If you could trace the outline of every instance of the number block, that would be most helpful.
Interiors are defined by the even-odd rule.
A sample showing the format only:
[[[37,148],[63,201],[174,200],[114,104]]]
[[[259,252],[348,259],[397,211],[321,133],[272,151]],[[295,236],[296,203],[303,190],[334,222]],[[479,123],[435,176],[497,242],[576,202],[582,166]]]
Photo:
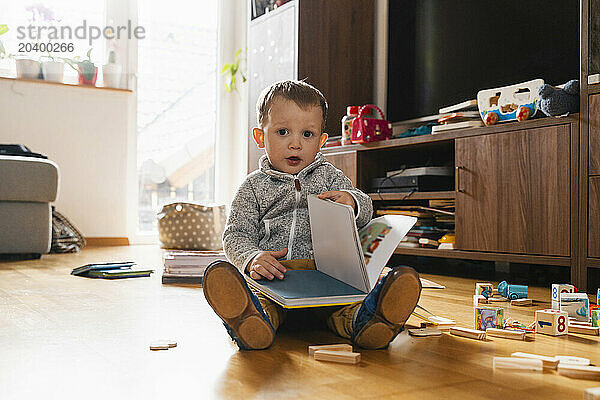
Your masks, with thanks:
[[[540,310],[535,312],[536,320],[535,327],[536,333],[546,334],[553,336],[565,335],[568,334],[568,314],[566,311],[562,311],[550,309]]]
[[[570,284],[552,284],[551,291],[552,309],[560,310],[560,293],[575,293],[575,287]]]
[[[488,307],[476,307],[474,310],[475,316],[474,329],[484,331],[488,328],[493,328],[502,329],[504,322],[504,308]]]
[[[560,310],[567,312],[569,317],[572,317],[579,321],[589,322],[590,313],[589,312],[589,299],[586,293],[560,293]]]
[[[476,289],[475,294],[478,295],[484,296],[486,299],[492,296],[493,288],[493,287],[492,283],[476,283]]]

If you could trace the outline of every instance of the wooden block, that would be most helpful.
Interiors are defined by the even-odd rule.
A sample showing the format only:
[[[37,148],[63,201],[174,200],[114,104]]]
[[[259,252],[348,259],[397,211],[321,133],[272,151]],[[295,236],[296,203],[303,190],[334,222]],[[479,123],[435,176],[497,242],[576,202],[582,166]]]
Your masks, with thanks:
[[[463,337],[479,340],[484,340],[486,339],[486,335],[485,331],[471,329],[459,327],[453,327],[451,328],[450,329],[450,334]]]
[[[555,356],[559,361],[559,366],[560,364],[581,365],[590,365],[591,363],[590,359],[580,357],[570,356]]]
[[[318,345],[308,346],[308,350],[309,356],[314,357],[314,355],[315,351],[320,350],[344,351],[348,352],[352,352],[354,350],[353,349],[352,345],[348,344],[331,344],[327,345]]]
[[[481,295],[485,297],[492,297],[493,287],[492,283],[476,283],[476,287],[475,294],[477,295]]]
[[[486,336],[498,337],[516,340],[520,340],[524,341],[526,338],[526,332],[519,330],[512,330],[492,328],[486,328]]]
[[[482,295],[474,295],[473,298],[473,306],[476,307],[480,306],[482,304],[488,304],[488,300]]]
[[[542,360],[534,359],[521,358],[509,357],[493,357],[493,369],[500,369],[504,370],[508,372],[543,372],[543,364]]]
[[[588,322],[590,317],[589,308],[589,299],[586,293],[560,293],[560,307],[561,311],[566,311],[569,317],[572,317],[579,321]]]
[[[490,307],[483,306],[474,308],[474,329],[479,330],[485,330],[488,328],[496,328],[500,329],[503,328],[504,322],[504,309],[502,308]]]
[[[574,326],[582,326],[591,327],[593,326],[591,322],[576,321],[572,321],[570,318],[568,323],[569,327]]]
[[[585,389],[584,394],[584,400],[600,400],[600,387],[593,387],[595,388],[591,388]]]
[[[600,328],[596,327],[585,326],[579,325],[574,325],[572,324],[568,326],[569,333],[575,333],[588,335],[599,336],[599,334]]]
[[[442,333],[442,331],[438,329],[429,327],[425,327],[427,328],[413,329],[408,329],[408,331],[409,335],[419,337],[436,336],[440,336]]]
[[[568,334],[568,325],[567,312],[549,309],[545,310],[538,310],[535,312],[536,320],[535,327],[536,333],[545,334],[555,336]]]
[[[516,352],[511,354],[511,357],[524,358],[541,360],[544,368],[549,369],[556,369],[559,363],[559,359],[552,357],[534,354],[521,352]]]
[[[318,350],[314,352],[314,356],[315,360],[322,361],[328,361],[341,363],[356,364],[360,362],[361,357],[360,353],[356,353],[348,351],[322,350]]]
[[[573,378],[582,379],[596,380],[600,379],[600,367],[592,366],[571,365],[567,364],[559,364],[558,369],[558,373],[561,375]]]
[[[533,303],[532,299],[525,298],[527,299],[519,299],[511,300],[511,306],[532,306],[533,304]]]
[[[488,297],[488,302],[492,303],[497,302],[507,302],[508,300],[507,298],[501,297],[490,297],[489,299]]]
[[[551,293],[552,309],[560,310],[560,293],[571,293],[575,292],[575,287],[570,284],[552,284],[551,289]]]

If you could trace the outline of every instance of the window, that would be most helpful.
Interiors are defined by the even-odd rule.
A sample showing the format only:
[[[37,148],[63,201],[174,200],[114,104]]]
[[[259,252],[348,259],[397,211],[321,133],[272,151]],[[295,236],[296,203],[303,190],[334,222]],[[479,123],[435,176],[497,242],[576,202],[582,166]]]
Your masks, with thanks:
[[[163,2],[138,2],[138,24],[146,29],[146,37],[138,42],[138,82],[137,86],[138,108],[138,137],[137,160],[139,192],[138,217],[138,233],[156,232],[157,223],[156,215],[164,204],[179,201],[209,203],[214,201],[214,167],[216,115],[217,53],[217,2],[208,0],[192,2],[181,0],[170,0],[167,8]]]
[[[105,1],[53,0],[43,2],[30,0],[32,1],[3,1],[0,10],[0,23],[8,25],[9,31],[0,37],[7,52],[17,58],[28,58],[42,61],[49,60],[48,56],[71,58],[78,56],[85,59],[87,51],[92,48],[91,57],[96,66],[100,66],[106,62],[105,47],[105,41],[102,37],[89,42],[89,33],[85,39],[76,38],[84,31],[84,23],[87,31],[90,26],[105,27]],[[0,76],[16,77],[15,63],[13,59],[5,58],[0,61]],[[48,53],[45,46],[49,43],[58,43],[73,44],[73,51],[55,52]],[[64,83],[78,83],[77,73],[71,68],[66,66],[64,72]],[[58,33],[58,38],[50,38],[49,27],[54,27]],[[44,52],[38,45],[37,52],[33,50],[31,44],[44,43]],[[98,70],[99,78],[101,74],[101,66]],[[70,30],[71,38],[67,37]],[[78,27],[79,31],[75,32]]]

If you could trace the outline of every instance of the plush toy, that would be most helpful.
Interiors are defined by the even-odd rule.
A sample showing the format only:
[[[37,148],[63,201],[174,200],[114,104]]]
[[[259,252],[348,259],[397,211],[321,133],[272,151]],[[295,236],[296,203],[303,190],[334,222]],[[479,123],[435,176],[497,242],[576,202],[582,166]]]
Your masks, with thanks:
[[[563,115],[569,113],[574,113],[579,111],[579,80],[571,80],[566,83],[562,89],[559,89],[547,84],[540,87],[538,93],[540,100],[539,108],[548,116],[554,116]]]

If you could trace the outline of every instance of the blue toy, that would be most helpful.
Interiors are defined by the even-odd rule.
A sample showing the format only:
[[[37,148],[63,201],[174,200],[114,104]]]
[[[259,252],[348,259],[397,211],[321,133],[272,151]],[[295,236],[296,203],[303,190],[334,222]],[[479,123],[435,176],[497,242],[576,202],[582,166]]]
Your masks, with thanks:
[[[512,300],[523,298],[528,298],[528,286],[520,285],[509,285],[506,281],[502,281],[498,286],[498,292],[504,297],[506,297]]]

